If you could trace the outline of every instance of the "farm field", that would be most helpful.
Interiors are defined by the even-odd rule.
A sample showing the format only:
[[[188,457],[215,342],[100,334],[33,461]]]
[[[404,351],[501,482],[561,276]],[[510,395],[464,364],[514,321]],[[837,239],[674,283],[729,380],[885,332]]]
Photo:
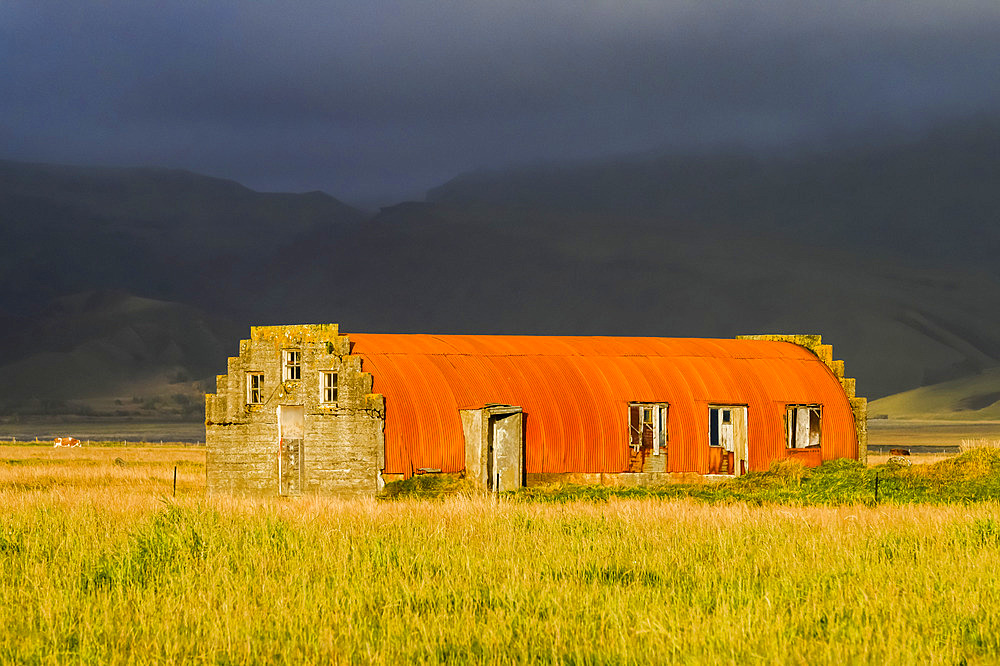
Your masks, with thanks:
[[[461,663],[465,662],[736,663],[991,663],[1000,657],[1000,579],[994,573],[1000,553],[1000,506],[996,503],[805,506],[651,499],[545,502],[463,496],[434,500],[258,499],[204,496],[204,452],[186,447],[117,447],[63,450],[39,446],[0,445],[0,661],[7,663]],[[173,467],[178,469],[177,497],[172,497]]]
[[[0,423],[0,441],[15,441],[51,440],[55,437],[71,436],[84,441],[88,441],[169,442],[203,443],[205,436],[204,420],[190,421],[149,421],[126,419],[69,417],[63,418],[20,418],[17,423],[7,422]]]
[[[951,452],[956,452],[963,440],[1000,440],[1000,421],[967,421],[871,419],[868,422],[869,448],[870,456],[891,448],[924,449],[932,450],[941,449]]]

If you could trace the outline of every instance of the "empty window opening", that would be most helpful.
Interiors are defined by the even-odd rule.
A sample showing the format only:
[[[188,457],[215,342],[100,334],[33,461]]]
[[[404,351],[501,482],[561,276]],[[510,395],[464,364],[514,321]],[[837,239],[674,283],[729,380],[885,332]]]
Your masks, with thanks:
[[[301,377],[301,352],[297,350],[284,350],[284,380],[299,380]]]
[[[795,449],[820,446],[821,422],[821,407],[817,405],[789,405],[786,412],[787,434],[787,447]]]
[[[665,403],[630,403],[629,408],[629,442],[631,449],[629,464],[629,472],[651,471],[665,471],[668,440],[668,415],[669,405]]]
[[[247,404],[263,404],[263,389],[264,377],[263,373],[247,373]]]
[[[333,403],[337,402],[338,384],[338,377],[336,372],[320,372],[321,388],[321,402],[326,403]]]

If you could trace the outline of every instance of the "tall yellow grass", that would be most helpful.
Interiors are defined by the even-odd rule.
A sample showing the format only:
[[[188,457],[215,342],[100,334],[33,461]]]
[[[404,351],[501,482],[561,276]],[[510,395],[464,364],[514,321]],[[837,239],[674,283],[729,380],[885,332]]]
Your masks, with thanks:
[[[539,504],[461,497],[438,501],[206,497],[197,483],[197,461],[176,500],[169,497],[173,459],[134,468],[115,466],[113,451],[103,463],[0,462],[0,661],[38,663],[520,663],[813,663],[944,664],[990,662],[1000,657],[1000,509],[997,505],[795,508],[649,500]],[[48,483],[24,484],[26,466]],[[110,484],[82,482],[93,474]]]
[[[967,439],[962,439],[959,446],[960,451],[968,451],[979,448],[991,448],[993,449],[1000,448],[1000,440],[987,438],[969,438]]]

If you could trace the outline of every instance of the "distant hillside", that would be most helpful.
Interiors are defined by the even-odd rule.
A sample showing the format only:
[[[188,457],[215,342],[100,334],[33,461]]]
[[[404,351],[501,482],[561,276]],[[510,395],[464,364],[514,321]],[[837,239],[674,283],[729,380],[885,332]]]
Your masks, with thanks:
[[[857,380],[859,394],[874,398],[970,375],[989,378],[1000,362],[1000,285],[995,257],[1000,256],[1000,124],[947,129],[909,143],[860,145],[783,159],[722,156],[670,157],[462,176],[430,193],[428,201],[403,203],[368,217],[324,194],[286,195],[254,192],[231,182],[175,171],[59,167],[0,163],[0,216],[6,235],[0,250],[0,413],[25,400],[122,399],[172,391],[170,381],[203,379],[222,371],[249,323],[340,322],[344,331],[635,335],[728,337],[743,333],[821,333]]]
[[[89,292],[56,299],[37,317],[7,333],[7,352],[0,359],[0,413],[48,414],[66,411],[92,411],[102,398],[111,405],[116,398],[126,400],[118,411],[152,406],[154,398],[183,395],[178,406],[201,409],[203,384],[236,348],[233,343],[244,327],[204,314],[188,306],[132,296],[121,292]],[[200,418],[196,412],[185,416]]]
[[[869,404],[869,416],[886,416],[892,419],[941,419],[964,420],[1000,420],[1000,368],[991,368],[978,374],[946,382],[921,387],[882,398]]]
[[[198,397],[188,383],[220,372],[242,331],[252,306],[254,290],[273,280],[281,283],[283,272],[267,273],[274,254],[308,233],[343,234],[364,220],[364,214],[323,193],[273,194],[253,191],[233,182],[177,170],[134,168],[100,168],[0,162],[0,226],[4,231],[0,249],[0,413],[30,410],[53,411],[66,401],[185,391]]]
[[[52,298],[89,289],[123,289],[163,298],[199,299],[221,284],[262,277],[252,271],[255,262],[304,233],[327,228],[345,228],[364,220],[363,214],[323,193],[277,194],[255,192],[233,182],[175,170],[144,168],[100,168],[34,164],[0,161],[0,221],[4,230],[4,242],[0,246],[0,311],[30,311]]]
[[[911,140],[888,142],[871,136],[822,153],[805,152],[789,156],[765,157],[742,153],[631,158],[584,164],[567,164],[464,174],[429,192],[426,200],[440,204],[513,207],[585,213],[602,212],[626,217],[645,216],[722,230],[733,229],[768,234],[786,234],[804,243],[866,252],[874,256],[889,253],[942,265],[982,265],[995,272],[1000,248],[1000,121],[982,119],[960,125],[944,127]]]

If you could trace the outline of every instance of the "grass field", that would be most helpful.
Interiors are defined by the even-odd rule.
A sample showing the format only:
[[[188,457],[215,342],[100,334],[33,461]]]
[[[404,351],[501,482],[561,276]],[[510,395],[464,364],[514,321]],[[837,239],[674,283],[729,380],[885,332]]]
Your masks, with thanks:
[[[992,663],[1000,658],[1000,506],[994,502],[819,506],[615,498],[547,502],[462,496],[436,500],[254,499],[204,496],[203,452],[184,447],[60,449],[0,445],[0,660],[4,663],[458,663],[473,662],[640,663]],[[178,466],[178,497],[171,497],[174,466]]]
[[[947,449],[955,453],[963,441],[972,440],[1000,440],[1000,421],[973,421],[909,420],[874,419],[868,421],[869,453],[876,453],[894,448],[921,449]]]
[[[38,439],[51,441],[54,437],[71,436],[81,440],[102,441],[157,442],[162,441],[187,442],[204,442],[205,428],[203,420],[189,421],[147,421],[131,419],[68,417],[51,418],[37,417],[23,417],[14,422],[0,422],[0,441],[8,441],[12,439],[23,442]]]

